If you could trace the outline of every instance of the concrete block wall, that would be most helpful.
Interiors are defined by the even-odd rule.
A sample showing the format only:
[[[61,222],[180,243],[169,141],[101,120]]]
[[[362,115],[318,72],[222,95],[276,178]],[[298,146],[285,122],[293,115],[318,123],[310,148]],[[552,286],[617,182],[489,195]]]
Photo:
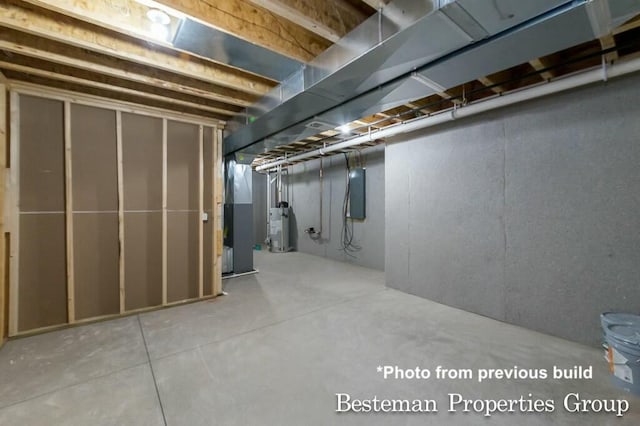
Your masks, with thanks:
[[[600,341],[599,314],[612,309],[640,313],[640,124],[640,76],[633,76],[521,104],[388,141],[385,166],[386,218],[386,274],[388,286],[462,309],[587,344],[597,345]]]

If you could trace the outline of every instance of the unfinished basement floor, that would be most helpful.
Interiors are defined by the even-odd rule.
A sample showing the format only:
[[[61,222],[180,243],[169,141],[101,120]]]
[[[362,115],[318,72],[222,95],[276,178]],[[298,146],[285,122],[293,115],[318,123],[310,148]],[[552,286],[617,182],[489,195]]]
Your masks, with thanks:
[[[470,399],[513,399],[521,396],[555,400],[556,410],[548,414],[495,414],[488,423],[499,425],[530,425],[551,424],[574,425],[640,425],[640,401],[610,385],[602,351],[471,314],[386,288],[383,273],[300,253],[278,254],[256,252],[256,264],[261,273],[225,281],[227,297],[10,341],[0,352],[0,425],[261,425],[486,424],[482,414],[447,413],[448,393],[459,393]],[[472,380],[384,380],[376,368],[380,365],[396,365],[403,368],[511,368],[516,365],[523,368],[594,366],[594,379],[566,381],[552,380],[478,381]],[[438,401],[438,414],[336,414],[336,393],[348,393],[354,398],[431,399]],[[576,392],[583,398],[628,399],[632,408],[622,419],[610,414],[568,414],[563,407],[564,396]]]

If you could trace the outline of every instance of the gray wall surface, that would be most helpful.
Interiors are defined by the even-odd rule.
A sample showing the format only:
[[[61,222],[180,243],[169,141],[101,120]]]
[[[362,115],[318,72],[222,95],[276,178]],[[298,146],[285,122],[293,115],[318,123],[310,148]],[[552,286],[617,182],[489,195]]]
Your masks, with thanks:
[[[388,286],[469,311],[580,342],[596,345],[600,342],[599,313],[610,310],[640,312],[640,137],[640,76],[635,76],[513,106],[388,141],[386,156],[386,277]]]
[[[267,191],[266,187],[267,183],[267,176],[253,171],[252,177],[253,179],[252,185],[253,209],[253,224],[255,244],[259,244],[264,247],[264,242],[267,236],[266,219],[267,197]]]
[[[293,214],[291,222],[291,244],[298,251],[381,270],[384,268],[384,207],[385,203],[384,186],[384,146],[363,150],[363,156],[366,162],[366,219],[362,221],[354,221],[354,242],[362,248],[351,257],[341,250],[342,207],[346,186],[347,173],[343,154],[324,158],[324,186],[322,236],[316,241],[303,231],[312,226],[317,230],[320,226],[320,187],[319,174],[320,160],[315,160],[290,167],[289,186],[282,198],[286,200],[288,195]]]

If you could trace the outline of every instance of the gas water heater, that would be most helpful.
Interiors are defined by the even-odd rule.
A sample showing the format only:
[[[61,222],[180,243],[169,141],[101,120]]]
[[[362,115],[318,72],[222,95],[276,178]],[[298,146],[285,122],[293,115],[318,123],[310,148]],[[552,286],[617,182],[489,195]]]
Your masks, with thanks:
[[[291,210],[287,203],[280,203],[280,207],[272,208],[270,210],[270,224],[269,228],[270,250],[272,252],[281,253],[290,251],[289,230],[289,221]]]

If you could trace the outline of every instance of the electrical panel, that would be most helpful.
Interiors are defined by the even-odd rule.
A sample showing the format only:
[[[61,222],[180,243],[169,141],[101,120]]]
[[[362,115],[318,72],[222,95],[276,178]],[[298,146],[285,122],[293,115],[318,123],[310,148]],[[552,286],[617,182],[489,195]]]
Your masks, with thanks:
[[[362,220],[366,219],[366,169],[362,168],[353,168],[349,174],[349,215],[351,219]]]

